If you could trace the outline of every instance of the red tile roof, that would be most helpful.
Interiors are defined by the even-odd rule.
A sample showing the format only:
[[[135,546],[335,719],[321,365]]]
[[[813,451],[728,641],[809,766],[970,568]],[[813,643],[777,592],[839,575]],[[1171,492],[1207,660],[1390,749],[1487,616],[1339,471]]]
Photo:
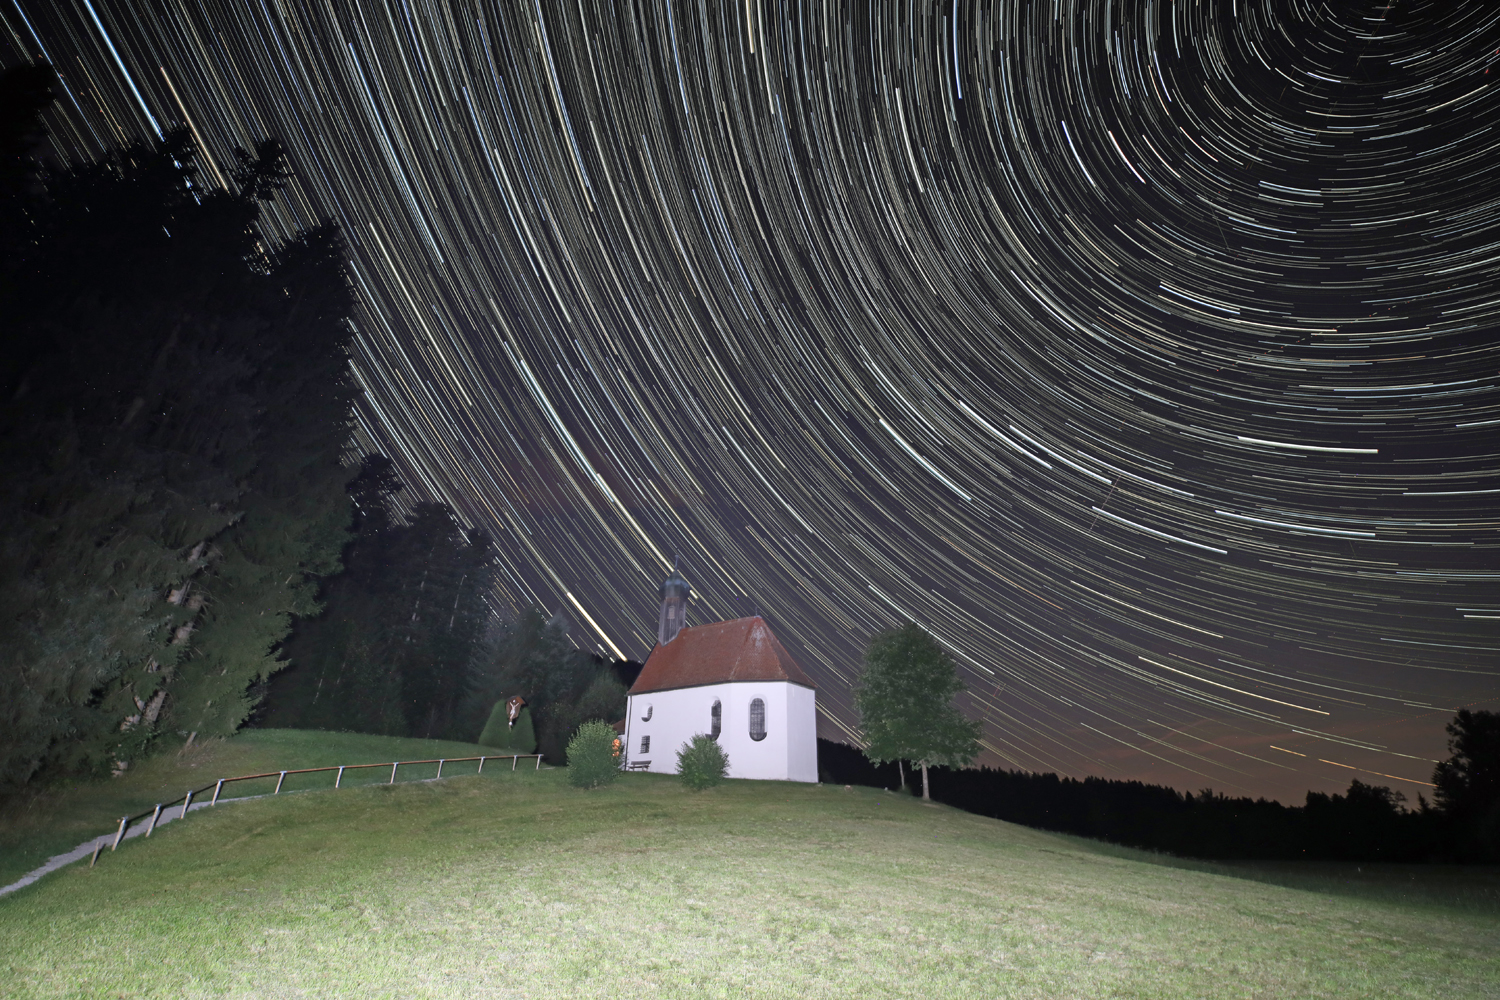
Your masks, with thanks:
[[[683,629],[671,642],[654,648],[629,693],[635,694],[729,682],[754,681],[784,681],[810,688],[817,688],[776,638],[762,618],[756,616]]]

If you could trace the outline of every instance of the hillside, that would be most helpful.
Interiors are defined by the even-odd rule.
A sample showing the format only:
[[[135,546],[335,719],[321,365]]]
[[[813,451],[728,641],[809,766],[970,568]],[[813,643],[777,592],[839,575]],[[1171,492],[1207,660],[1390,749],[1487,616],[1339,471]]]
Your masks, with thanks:
[[[176,753],[167,753],[140,760],[122,777],[101,781],[78,781],[11,799],[0,810],[0,886],[4,886],[44,863],[49,857],[113,829],[122,815],[137,814],[220,778],[278,770],[376,762],[468,756],[492,751],[466,743],[307,730],[266,729],[245,731],[230,739],[213,739]],[[289,789],[332,785],[331,775],[294,777]],[[228,795],[250,795],[272,791],[273,782],[237,784]],[[404,770],[402,777],[431,777],[436,768]],[[372,775],[350,778],[350,782],[379,779]]]
[[[1467,870],[1467,892],[1444,887],[1444,869],[1361,872],[1169,864],[1137,852],[1022,828],[872,789],[738,781],[695,796],[667,777],[631,773],[606,790],[584,793],[567,787],[563,770],[501,771],[479,777],[284,795],[205,810],[102,858],[95,869],[76,864],[0,900],[0,971],[8,996],[403,996],[1079,997],[1500,996],[1500,917],[1493,869]],[[1300,878],[1343,891],[1308,891],[1269,882]]]

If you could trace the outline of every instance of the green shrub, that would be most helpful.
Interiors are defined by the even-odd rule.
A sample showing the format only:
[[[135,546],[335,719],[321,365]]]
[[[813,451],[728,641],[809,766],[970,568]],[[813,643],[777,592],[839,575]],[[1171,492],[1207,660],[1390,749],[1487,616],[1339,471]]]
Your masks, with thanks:
[[[574,787],[590,789],[609,784],[619,776],[619,742],[617,734],[609,724],[597,720],[584,723],[577,730],[567,746],[569,781]]]
[[[536,752],[537,741],[529,708],[522,707],[514,727],[509,724],[507,700],[501,700],[496,702],[488,722],[477,741],[479,745],[499,749],[508,753],[529,754]]]
[[[705,734],[699,734],[683,745],[678,754],[678,771],[685,785],[697,792],[721,783],[727,775],[729,764],[728,755],[715,739]]]

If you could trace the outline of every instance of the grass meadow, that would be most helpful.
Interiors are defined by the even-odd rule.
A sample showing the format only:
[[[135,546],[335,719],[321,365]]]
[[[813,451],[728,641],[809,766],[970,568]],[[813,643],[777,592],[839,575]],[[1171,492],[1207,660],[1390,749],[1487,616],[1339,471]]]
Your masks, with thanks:
[[[137,763],[122,777],[101,782],[79,781],[68,786],[44,789],[8,804],[0,816],[0,885],[8,885],[50,858],[98,835],[113,832],[121,816],[134,815],[223,778],[287,769],[471,756],[494,752],[473,744],[346,733],[291,730],[249,730],[230,740],[211,740],[177,753],[170,752]],[[333,788],[334,774],[289,776],[286,789]],[[248,796],[272,792],[275,778],[229,785],[224,796]],[[347,773],[342,786],[386,781],[390,773],[372,769]],[[436,765],[401,768],[399,779],[433,777]],[[472,763],[443,769],[445,774],[475,770]]]
[[[102,856],[96,868],[77,863],[0,899],[0,995],[7,997],[354,997],[365,998],[602,997],[1187,997],[1500,997],[1500,874],[1496,870],[1189,863],[1015,826],[874,789],[735,781],[696,795],[665,775],[626,774],[612,787],[583,793],[568,786],[564,769],[513,772],[487,764],[483,777],[287,794],[203,810]],[[177,795],[183,770],[213,777],[349,757],[426,756],[388,751],[420,742],[260,730],[186,756],[156,761],[165,795]],[[74,828],[65,847],[107,829],[123,798],[101,805],[105,822],[82,823],[88,788],[36,805],[22,827],[7,818],[6,841],[47,829],[45,805]],[[145,768],[105,792],[158,800]]]

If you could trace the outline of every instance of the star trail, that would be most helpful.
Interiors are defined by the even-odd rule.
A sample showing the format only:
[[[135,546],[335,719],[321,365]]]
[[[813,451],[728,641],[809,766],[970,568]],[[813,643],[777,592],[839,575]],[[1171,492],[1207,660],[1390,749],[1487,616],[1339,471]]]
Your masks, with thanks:
[[[869,635],[910,618],[951,648],[969,686],[965,710],[986,723],[984,764],[1282,798],[1364,781],[1422,794],[1456,707],[1493,707],[1500,693],[1500,185],[1493,180],[1500,155],[1500,10],[1484,2],[1241,0],[858,3],[397,0],[324,4],[206,0],[5,0],[5,63],[51,60],[63,80],[50,127],[64,163],[185,123],[206,152],[206,179],[221,184],[235,148],[272,134],[286,145],[297,177],[268,212],[276,235],[333,217],[348,238],[358,299],[356,447],[390,454],[413,487],[492,533],[504,563],[502,604],[532,603],[569,613],[583,646],[641,659],[655,639],[656,589],[678,553],[696,594],[690,624],[761,612],[819,684],[822,735],[846,739],[855,724],[848,691]]]

